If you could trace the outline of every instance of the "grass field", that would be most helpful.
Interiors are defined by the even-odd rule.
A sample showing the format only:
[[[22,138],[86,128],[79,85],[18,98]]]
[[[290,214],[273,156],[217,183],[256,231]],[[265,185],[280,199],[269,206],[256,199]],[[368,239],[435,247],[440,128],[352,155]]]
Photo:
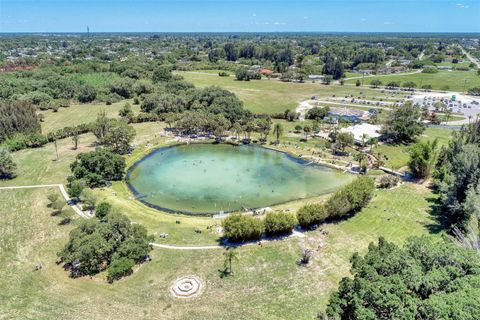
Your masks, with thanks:
[[[108,117],[119,117],[118,112],[128,101],[132,108],[132,110],[136,113],[140,111],[139,105],[133,105],[132,100],[124,100],[107,106],[105,103],[89,104],[80,104],[72,105],[68,108],[60,108],[57,113],[50,110],[42,112],[45,116],[45,120],[42,124],[42,132],[46,133],[60,129],[67,126],[77,125],[83,123],[88,123],[95,120],[99,112],[105,111]]]
[[[393,81],[403,83],[407,81],[412,81],[416,83],[418,88],[424,85],[431,85],[433,89],[441,90],[443,87],[448,86],[449,90],[462,92],[472,87],[480,86],[480,76],[477,75],[476,70],[469,71],[440,71],[437,73],[430,74],[426,73],[419,73],[408,75],[400,75],[402,74],[383,76],[371,76],[365,77],[364,82],[365,86],[369,85],[372,80],[376,79],[380,80],[383,84]],[[355,83],[356,80],[346,80],[346,83]]]
[[[336,286],[341,277],[349,274],[349,256],[356,251],[365,251],[369,242],[376,240],[379,235],[400,244],[406,237],[428,233],[435,223],[429,214],[429,199],[435,197],[427,190],[410,184],[390,191],[378,191],[369,206],[352,218],[341,223],[325,225],[326,235],[318,231],[307,233],[305,238],[296,238],[240,248],[238,263],[234,264],[235,276],[221,279],[218,270],[223,267],[222,249],[198,251],[178,251],[155,249],[152,253],[153,261],[142,266],[130,277],[110,285],[104,281],[104,273],[94,278],[71,279],[56,262],[56,254],[65,242],[72,225],[59,226],[59,217],[51,217],[47,204],[46,196],[49,190],[18,190],[0,191],[0,202],[2,250],[0,269],[0,302],[0,313],[9,318],[62,319],[100,319],[133,318],[158,319],[160,313],[162,319],[287,319],[312,319],[318,310],[325,306],[329,294]],[[201,278],[205,286],[203,295],[187,302],[170,298],[169,287],[174,279],[185,274],[195,274]],[[295,264],[303,247],[315,250],[315,255],[308,267],[300,267]],[[34,266],[40,262],[45,266],[41,271],[34,271]]]
[[[365,252],[369,243],[381,236],[400,244],[409,236],[429,234],[438,236],[439,227],[431,213],[431,205],[437,196],[423,185],[407,183],[392,190],[377,190],[369,205],[350,219],[320,226],[325,232],[318,230],[304,233],[305,237],[296,237],[238,248],[239,262],[234,264],[235,277],[221,278],[219,270],[223,268],[223,249],[199,250],[181,250],[153,249],[152,254],[153,260],[136,269],[133,275],[112,284],[106,284],[104,273],[92,278],[71,279],[57,262],[56,254],[67,241],[69,232],[79,221],[70,208],[64,210],[74,218],[70,225],[59,225],[60,217],[51,216],[51,211],[47,206],[47,195],[57,189],[0,190],[0,314],[0,318],[37,319],[116,319],[120,318],[163,319],[311,319],[326,305],[330,292],[336,288],[340,279],[349,275],[351,255],[356,251]],[[91,191],[96,200],[107,200],[132,220],[145,226],[155,237],[155,242],[176,245],[210,245],[218,243],[218,235],[206,229],[217,222],[211,218],[167,214],[147,207],[131,198],[125,183],[116,182],[110,187]],[[293,105],[311,95],[342,95],[353,88],[312,84],[295,84],[264,80],[246,83],[218,77],[184,72],[185,77],[196,77],[201,86],[216,84],[236,92],[252,110],[260,110],[263,101],[270,112],[282,112],[287,104]],[[95,138],[92,134],[81,135],[79,150],[73,150],[70,138],[58,141],[59,160],[55,160],[55,151],[52,143],[37,149],[23,150],[13,154],[18,167],[18,177],[9,181],[0,181],[0,186],[57,183],[65,183],[70,164],[78,153],[93,150]],[[46,131],[94,120],[98,111],[104,108],[113,117],[124,102],[110,106],[98,105],[81,105],[46,113],[42,128]],[[135,151],[125,159],[129,165],[154,148],[172,143],[171,139],[160,134],[166,124],[153,122],[136,124]],[[177,277],[192,274],[201,278],[205,288],[200,297],[186,301],[171,298],[169,286]],[[283,122],[286,132],[281,141],[300,145],[296,152],[308,154],[311,148],[323,149],[322,139],[309,139],[307,143],[300,142],[301,135],[289,133],[297,123]],[[384,152],[401,167],[405,164],[406,146],[395,146]],[[447,143],[450,130],[429,128],[421,138],[431,140],[437,137],[441,143]],[[307,267],[300,267],[296,263],[305,247],[315,251],[312,261]],[[294,211],[307,202],[322,201],[326,196],[296,201],[276,207]],[[45,266],[42,270],[34,271],[34,266],[40,262]],[[163,232],[170,234],[166,240],[158,236]],[[378,90],[367,94],[378,94]]]
[[[410,158],[408,151],[409,151],[410,146],[406,145],[393,145],[381,144],[374,148],[374,152],[379,152],[387,157],[385,165],[390,168],[399,169],[406,166]],[[427,128],[424,133],[420,136],[419,141],[432,141],[438,139],[439,148],[443,145],[447,144],[451,136],[451,130],[442,129],[438,128]]]
[[[295,109],[300,101],[306,100],[313,96],[327,97],[332,95],[343,96],[350,94],[359,95],[361,91],[364,95],[378,96],[379,92],[366,87],[360,88],[349,86],[330,85],[330,86],[312,82],[300,83],[283,82],[276,80],[270,80],[266,79],[251,81],[238,81],[233,77],[220,77],[214,74],[213,75],[196,72],[178,72],[187,80],[199,87],[214,86],[220,86],[235,93],[244,103],[246,108],[256,113],[266,113],[270,114],[283,112],[287,109]]]

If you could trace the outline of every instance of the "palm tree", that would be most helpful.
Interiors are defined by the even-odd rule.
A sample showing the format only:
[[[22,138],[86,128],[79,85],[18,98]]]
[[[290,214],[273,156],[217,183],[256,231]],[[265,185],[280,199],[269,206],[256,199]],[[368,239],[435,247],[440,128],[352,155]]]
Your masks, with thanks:
[[[224,262],[225,272],[230,275],[233,275],[232,262],[233,260],[237,261],[240,259],[238,259],[236,251],[232,248],[231,247],[227,248],[226,252],[224,252],[225,260]]]
[[[274,126],[273,131],[274,136],[275,134],[276,140],[276,144],[279,144],[280,140],[279,139],[280,137],[283,133],[283,127],[281,123],[276,123]]]
[[[304,129],[305,137],[305,141],[309,140],[308,139],[308,135],[311,131],[311,127],[309,126],[304,126],[303,131]]]
[[[359,166],[363,172],[366,172],[368,164],[368,158],[366,154],[362,152],[358,153],[354,156],[354,158],[355,160],[359,162]]]

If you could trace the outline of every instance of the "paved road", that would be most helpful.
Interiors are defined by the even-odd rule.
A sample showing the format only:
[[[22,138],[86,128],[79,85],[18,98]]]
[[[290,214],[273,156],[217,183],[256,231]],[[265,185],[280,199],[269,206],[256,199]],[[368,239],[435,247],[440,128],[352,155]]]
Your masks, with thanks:
[[[422,69],[418,69],[418,70],[410,72],[394,73],[388,74],[372,75],[358,76],[347,78],[342,79],[345,80],[352,80],[366,78],[377,77],[381,77],[400,76],[411,75],[419,73],[423,72],[422,71]]]
[[[479,69],[480,67],[480,61],[479,61],[468,53],[464,48],[460,46],[460,47],[462,51],[472,63],[474,63]]]

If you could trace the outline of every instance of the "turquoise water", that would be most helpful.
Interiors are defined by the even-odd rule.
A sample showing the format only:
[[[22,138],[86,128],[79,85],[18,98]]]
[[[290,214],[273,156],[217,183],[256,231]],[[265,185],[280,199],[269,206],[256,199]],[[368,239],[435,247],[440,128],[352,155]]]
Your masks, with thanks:
[[[192,144],[159,149],[153,152],[135,164],[129,171],[127,178],[130,187],[138,199],[149,205],[175,212],[194,213],[213,213],[235,211],[244,208],[259,208],[330,192],[350,181],[352,177],[327,167],[308,165],[283,153],[256,146],[234,146],[226,144]]]

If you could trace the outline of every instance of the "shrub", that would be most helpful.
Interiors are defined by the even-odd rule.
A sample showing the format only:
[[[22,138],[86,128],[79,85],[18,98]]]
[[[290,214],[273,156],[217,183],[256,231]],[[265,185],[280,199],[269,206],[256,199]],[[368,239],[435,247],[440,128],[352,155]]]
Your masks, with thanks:
[[[10,179],[15,177],[16,173],[15,174],[16,170],[17,167],[10,154],[6,149],[2,148],[0,148],[0,180],[3,179]]]
[[[304,228],[306,228],[312,225],[317,224],[324,222],[326,218],[328,218],[326,211],[323,205],[317,204],[308,204],[300,208],[297,212],[297,219],[300,225]]]
[[[95,215],[99,220],[103,220],[110,211],[112,206],[111,205],[110,203],[106,202],[101,202],[96,206]]]
[[[375,187],[374,182],[371,178],[365,177],[364,176],[358,178],[351,183],[334,193],[334,195],[329,198],[325,204],[326,213],[328,217],[342,217],[348,214],[356,212],[367,205],[371,198]]]
[[[133,272],[132,269],[135,264],[135,262],[131,259],[121,257],[123,258],[117,258],[112,260],[108,269],[108,272],[107,279],[110,283],[123,277],[129,275]]]
[[[429,66],[425,67],[422,71],[422,73],[427,73],[431,74],[434,73],[438,73],[438,69],[436,67],[432,66]]]
[[[291,232],[296,222],[295,216],[289,213],[279,212],[277,213],[271,212],[267,214],[264,222],[265,226],[265,232],[269,235],[273,236],[274,235],[280,235],[285,234]]]
[[[233,242],[251,240],[256,240],[260,239],[264,229],[263,221],[252,216],[248,215],[236,214],[232,214],[223,220],[222,224],[223,228],[224,236]]]
[[[399,181],[400,181],[399,177],[392,175],[387,174],[380,177],[379,176],[378,183],[378,187],[381,188],[387,189],[392,188],[398,185]]]

